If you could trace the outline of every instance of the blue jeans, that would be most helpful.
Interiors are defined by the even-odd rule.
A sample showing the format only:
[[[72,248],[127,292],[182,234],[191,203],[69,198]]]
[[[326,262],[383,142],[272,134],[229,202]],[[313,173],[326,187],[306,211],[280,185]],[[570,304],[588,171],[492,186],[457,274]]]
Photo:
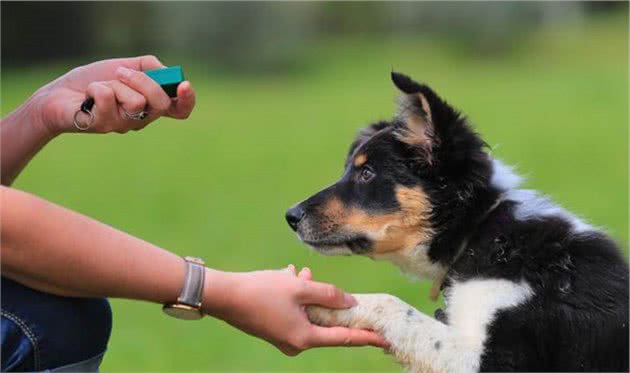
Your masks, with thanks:
[[[2,276],[1,283],[0,331],[1,357],[1,371],[96,372],[104,355],[111,330],[111,309],[106,299],[63,297],[41,292],[22,285]]]

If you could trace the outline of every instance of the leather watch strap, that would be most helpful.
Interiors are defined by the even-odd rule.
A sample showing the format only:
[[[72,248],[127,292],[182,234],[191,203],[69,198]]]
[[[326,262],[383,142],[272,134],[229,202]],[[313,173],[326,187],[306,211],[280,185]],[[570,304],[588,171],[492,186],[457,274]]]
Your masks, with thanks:
[[[201,259],[189,257],[185,257],[186,265],[186,273],[183,287],[177,302],[183,304],[197,308],[201,306],[201,300],[205,276],[205,267],[203,262]]]

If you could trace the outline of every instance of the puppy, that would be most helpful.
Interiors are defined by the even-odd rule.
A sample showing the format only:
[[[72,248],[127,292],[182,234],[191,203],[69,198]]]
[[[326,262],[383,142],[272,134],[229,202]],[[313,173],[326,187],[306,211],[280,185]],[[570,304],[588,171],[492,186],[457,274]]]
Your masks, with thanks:
[[[286,216],[287,222],[303,242],[325,255],[361,255],[392,262],[404,272],[434,281],[433,298],[442,290],[446,308],[436,313],[437,319],[423,314],[392,295],[378,294],[356,295],[359,305],[342,311],[309,306],[308,313],[312,322],[329,326],[346,326],[372,329],[382,334],[391,344],[391,355],[410,372],[537,371],[628,371],[628,266],[614,241],[535,191],[519,189],[520,177],[485,151],[485,143],[472,129],[466,119],[430,88],[398,73],[392,73],[392,81],[402,93],[398,113],[391,121],[378,122],[361,131],[350,147],[343,174],[337,182],[288,210]]]

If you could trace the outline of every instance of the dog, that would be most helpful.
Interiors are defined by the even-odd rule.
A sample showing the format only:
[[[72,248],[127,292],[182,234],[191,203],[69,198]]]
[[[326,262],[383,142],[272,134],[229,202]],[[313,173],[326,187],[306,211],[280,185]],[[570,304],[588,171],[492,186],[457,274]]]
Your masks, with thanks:
[[[392,81],[401,92],[398,112],[392,120],[376,122],[361,131],[350,147],[342,176],[337,182],[288,210],[285,219],[302,241],[324,255],[359,255],[392,262],[404,272],[433,282],[432,298],[442,292],[445,308],[437,310],[434,317],[423,314],[394,296],[385,294],[357,294],[358,306],[338,311],[310,305],[306,311],[311,321],[323,326],[343,326],[370,329],[380,333],[391,345],[389,352],[408,372],[543,371],[628,371],[629,336],[628,332],[628,265],[616,243],[609,237],[535,191],[519,189],[520,178],[512,169],[490,155],[484,142],[462,115],[429,87],[399,73],[392,72]]]

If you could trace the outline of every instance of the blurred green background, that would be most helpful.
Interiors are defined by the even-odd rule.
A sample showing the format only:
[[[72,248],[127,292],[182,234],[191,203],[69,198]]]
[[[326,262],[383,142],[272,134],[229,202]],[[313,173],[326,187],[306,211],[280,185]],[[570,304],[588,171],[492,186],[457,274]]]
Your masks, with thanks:
[[[2,2],[2,115],[6,115],[43,84],[79,64],[106,57],[152,53],[168,64],[181,64],[197,91],[199,104],[185,123],[164,118],[141,132],[106,136],[66,135],[54,140],[33,160],[14,185],[115,226],[182,255],[202,256],[214,268],[237,271],[284,267],[289,263],[312,268],[317,279],[334,283],[351,292],[391,292],[431,315],[437,306],[428,300],[429,283],[409,281],[392,266],[363,258],[325,257],[311,252],[297,241],[283,219],[285,209],[338,178],[347,148],[357,130],[374,120],[392,116],[396,92],[388,77],[392,67],[425,82],[467,114],[497,156],[527,175],[526,187],[540,189],[593,224],[607,230],[628,250],[628,3],[510,3],[10,3]],[[289,359],[270,346],[211,318],[190,324],[165,317],[155,304],[113,299],[114,329],[102,371],[398,371],[389,357],[375,349],[318,349]]]

